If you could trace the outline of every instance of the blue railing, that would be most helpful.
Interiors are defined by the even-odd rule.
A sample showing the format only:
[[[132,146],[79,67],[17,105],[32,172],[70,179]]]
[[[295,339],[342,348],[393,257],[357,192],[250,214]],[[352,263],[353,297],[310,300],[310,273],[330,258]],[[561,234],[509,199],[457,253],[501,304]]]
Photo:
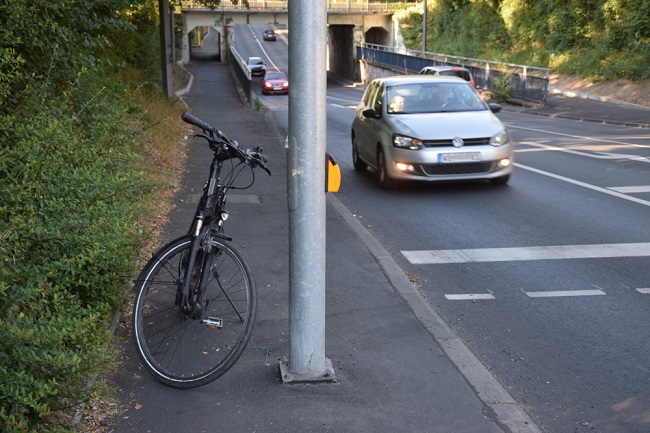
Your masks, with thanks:
[[[543,105],[548,94],[549,69],[531,66],[511,64],[442,54],[417,51],[373,44],[366,44],[357,47],[356,53],[357,59],[387,66],[399,73],[408,74],[417,74],[424,66],[444,65],[461,66],[470,70],[478,87],[489,90],[493,90],[499,87],[509,89],[509,97]]]

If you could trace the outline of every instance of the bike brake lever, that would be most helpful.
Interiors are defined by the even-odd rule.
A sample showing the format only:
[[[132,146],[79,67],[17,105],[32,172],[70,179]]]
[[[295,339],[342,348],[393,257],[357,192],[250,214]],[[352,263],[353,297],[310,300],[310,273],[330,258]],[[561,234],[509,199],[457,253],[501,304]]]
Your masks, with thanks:
[[[256,152],[248,152],[248,154],[253,162],[253,168],[256,165],[260,167],[266,171],[269,175],[272,175],[270,171],[265,165],[266,162],[268,162],[268,158],[264,155],[260,153]]]

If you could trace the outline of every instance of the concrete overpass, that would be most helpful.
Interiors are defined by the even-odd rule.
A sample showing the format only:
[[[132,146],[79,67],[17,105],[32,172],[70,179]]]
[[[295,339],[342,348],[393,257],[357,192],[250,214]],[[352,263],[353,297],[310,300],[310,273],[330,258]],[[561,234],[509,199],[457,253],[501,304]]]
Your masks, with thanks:
[[[394,11],[405,9],[405,3],[399,3],[399,9],[391,3],[370,3],[366,1],[344,0],[329,0],[327,4],[328,12],[327,16],[329,65],[330,71],[342,77],[354,79],[356,71],[355,56],[355,45],[366,43],[395,46],[396,24],[393,20]],[[288,1],[249,0],[247,9],[240,0],[236,6],[229,0],[222,0],[219,9],[211,10],[194,1],[183,1],[180,10],[183,22],[181,40],[182,64],[189,63],[192,37],[194,30],[200,27],[212,27],[218,32],[220,53],[228,53],[230,45],[235,45],[230,27],[237,24],[268,24],[282,27],[288,25]],[[416,3],[406,5],[412,8],[419,7]],[[225,62],[229,60],[222,56],[221,61]]]

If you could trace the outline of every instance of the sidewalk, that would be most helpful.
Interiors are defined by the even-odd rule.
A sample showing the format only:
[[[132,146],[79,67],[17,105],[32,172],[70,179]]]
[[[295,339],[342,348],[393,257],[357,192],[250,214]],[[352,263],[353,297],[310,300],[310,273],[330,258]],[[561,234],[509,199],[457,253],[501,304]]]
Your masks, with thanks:
[[[195,58],[188,68],[194,77],[193,85],[183,98],[192,113],[214,125],[245,147],[262,146],[270,159],[271,177],[260,171],[253,189],[232,192],[229,199],[231,215],[226,231],[245,252],[255,272],[259,301],[258,318],[249,347],[236,365],[220,379],[199,389],[177,390],[157,383],[142,367],[132,346],[129,322],[118,328],[117,335],[125,340],[121,370],[112,377],[119,388],[118,398],[130,405],[108,432],[388,432],[467,433],[540,433],[534,423],[413,288],[392,258],[333,194],[328,194],[327,223],[327,265],[326,354],[334,366],[337,383],[281,384],[278,365],[289,354],[288,299],[289,274],[288,219],[286,192],[286,159],[284,141],[276,129],[271,114],[252,111],[242,104],[227,66]],[[190,220],[212,155],[202,139],[190,139],[188,165],[165,238],[170,239],[185,232]],[[563,110],[597,116],[607,121],[626,122],[629,113],[620,107],[573,98],[559,98],[535,114],[562,115]],[[635,110],[635,119],[648,121],[644,110]]]
[[[547,98],[547,103],[541,107],[531,107],[510,105],[503,108],[504,111],[515,111],[527,114],[606,124],[644,128],[650,128],[650,108],[598,96],[598,95],[575,92],[558,89],[551,89]]]

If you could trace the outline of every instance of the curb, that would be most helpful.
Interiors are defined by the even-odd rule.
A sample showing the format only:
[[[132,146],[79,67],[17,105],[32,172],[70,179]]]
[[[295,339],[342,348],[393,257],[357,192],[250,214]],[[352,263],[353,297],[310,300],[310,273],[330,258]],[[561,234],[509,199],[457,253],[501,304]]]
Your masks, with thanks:
[[[175,93],[175,96],[180,97],[188,93],[192,87],[194,78],[192,74],[187,71],[183,66],[181,62],[182,61],[177,61],[177,66],[181,68],[181,69],[190,76],[189,81],[187,85],[184,89],[177,90]]]

